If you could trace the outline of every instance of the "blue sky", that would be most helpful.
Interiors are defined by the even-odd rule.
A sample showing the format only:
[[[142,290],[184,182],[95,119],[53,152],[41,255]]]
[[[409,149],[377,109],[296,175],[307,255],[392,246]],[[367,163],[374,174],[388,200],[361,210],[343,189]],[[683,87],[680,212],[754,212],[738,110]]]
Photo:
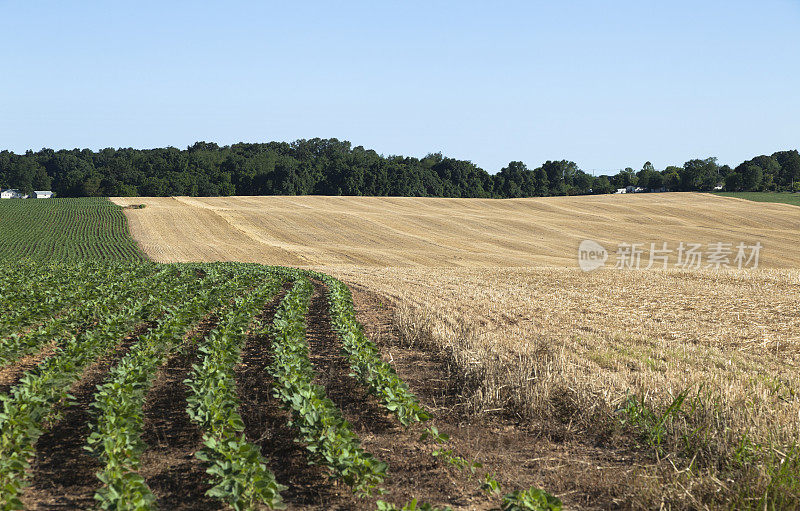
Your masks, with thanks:
[[[650,160],[658,169],[696,157],[718,156],[721,163],[735,164],[758,154],[800,147],[800,1],[690,1],[364,2],[0,2],[0,149],[139,147],[186,146],[201,139],[222,144],[333,136],[383,153],[419,156],[438,151],[453,157],[471,160],[493,174],[513,159],[534,167],[548,159],[570,159],[586,170],[613,171]]]

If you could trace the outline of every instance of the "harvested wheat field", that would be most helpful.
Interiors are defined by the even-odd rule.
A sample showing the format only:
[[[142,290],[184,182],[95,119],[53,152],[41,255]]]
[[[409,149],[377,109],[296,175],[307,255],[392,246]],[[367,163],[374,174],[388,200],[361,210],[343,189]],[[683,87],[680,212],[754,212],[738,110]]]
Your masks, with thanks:
[[[117,198],[112,200],[121,206],[144,204],[146,208],[126,210],[133,236],[149,257],[159,262],[200,261],[243,261],[295,266],[328,266],[345,265],[368,266],[548,266],[575,267],[577,245],[587,237],[599,241],[610,250],[619,243],[669,243],[673,249],[679,243],[753,243],[760,241],[763,247],[760,266],[776,268],[800,268],[800,209],[791,205],[759,203],[704,194],[674,193],[495,200],[487,199],[340,197],[315,197]]]
[[[362,323],[401,375],[434,413],[434,423],[452,435],[461,451],[494,467],[502,484],[544,487],[575,509],[794,509],[800,501],[800,207],[758,203],[701,194],[651,194],[506,200],[331,197],[132,198],[114,199],[120,205],[146,204],[144,209],[125,209],[133,236],[149,256],[160,262],[232,260],[318,268],[351,283]],[[590,237],[612,250],[620,243],[669,243],[762,243],[759,269],[677,270],[671,260],[668,270],[600,270],[586,274],[577,268],[577,246]],[[478,501],[465,500],[464,509]]]

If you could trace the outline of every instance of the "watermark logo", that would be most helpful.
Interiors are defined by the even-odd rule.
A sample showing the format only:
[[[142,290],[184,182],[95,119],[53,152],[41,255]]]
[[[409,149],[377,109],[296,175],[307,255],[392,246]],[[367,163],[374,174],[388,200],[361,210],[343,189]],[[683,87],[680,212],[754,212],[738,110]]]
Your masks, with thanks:
[[[584,271],[587,272],[603,267],[608,258],[608,253],[604,247],[597,242],[592,240],[583,240],[580,244],[578,250],[578,260],[580,268]]]
[[[661,243],[619,243],[613,254],[615,260],[612,268],[634,270],[657,268],[667,269],[670,264],[675,268],[689,269],[758,268],[759,260],[762,247],[761,243],[747,244],[742,242],[737,244],[721,242],[709,243],[704,247],[701,243],[680,243],[675,249],[666,242]],[[578,250],[578,262],[581,269],[587,272],[603,267],[609,258],[609,252],[597,242],[592,240],[585,240],[580,243]]]

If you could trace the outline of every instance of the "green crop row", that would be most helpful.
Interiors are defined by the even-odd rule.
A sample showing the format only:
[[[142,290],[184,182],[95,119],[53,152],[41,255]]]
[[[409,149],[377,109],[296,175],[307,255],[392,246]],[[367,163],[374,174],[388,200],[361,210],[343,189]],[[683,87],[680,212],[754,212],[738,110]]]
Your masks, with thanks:
[[[2,311],[0,313],[0,338],[10,333],[73,303],[89,289],[100,287],[105,280],[113,276],[112,268],[106,265],[88,264],[67,265],[59,264],[51,264],[41,268],[31,268],[28,273],[17,278],[16,284],[0,291]]]
[[[126,289],[127,297],[126,303],[116,312],[111,311],[93,328],[64,342],[54,354],[24,376],[8,395],[0,396],[4,410],[0,414],[0,509],[17,509],[23,507],[18,498],[19,491],[26,485],[28,461],[35,454],[34,445],[42,432],[41,425],[55,404],[69,397],[68,389],[80,376],[82,370],[112,348],[140,322],[154,319],[163,313],[165,308],[182,296],[182,292],[191,280],[188,276],[178,276],[174,267],[168,267],[161,271],[156,284],[149,289],[132,284]]]
[[[127,221],[121,208],[105,198],[86,198],[66,199],[39,200],[0,200],[0,260],[12,260],[29,259],[39,261],[61,260],[66,261],[96,260],[105,261],[141,261],[146,259],[127,232]]]
[[[262,503],[271,508],[279,508],[283,506],[280,492],[286,488],[276,482],[274,474],[268,469],[258,446],[247,441],[243,433],[244,423],[238,412],[239,402],[236,392],[234,369],[240,358],[248,326],[267,301],[278,293],[282,283],[281,278],[268,276],[256,291],[245,297],[237,297],[233,308],[208,335],[199,349],[202,360],[193,366],[192,375],[185,382],[191,389],[187,410],[190,416],[202,429],[204,449],[195,455],[210,465],[206,472],[213,476],[212,482],[213,486],[207,493],[226,502],[236,510],[251,509]]]
[[[387,465],[363,450],[356,435],[342,416],[340,410],[325,394],[324,388],[314,383],[315,374],[309,355],[305,334],[306,327],[305,318],[308,312],[313,286],[306,277],[300,277],[282,301],[275,316],[272,328],[274,360],[268,370],[274,378],[274,394],[292,414],[291,424],[298,432],[299,440],[305,444],[314,462],[324,464],[330,468],[334,477],[342,480],[360,494],[369,494],[382,483],[386,476]]]
[[[141,476],[135,473],[139,466],[140,456],[146,446],[141,437],[144,418],[143,407],[147,393],[157,370],[182,339],[185,333],[209,311],[220,306],[229,293],[237,293],[241,279],[235,278],[225,281],[231,277],[230,273],[211,270],[203,279],[198,279],[187,291],[186,296],[193,296],[161,319],[156,327],[141,337],[126,356],[114,367],[103,385],[99,387],[92,406],[97,411],[97,421],[90,426],[93,431],[87,440],[87,449],[100,458],[104,465],[98,476],[104,486],[94,495],[104,509],[144,509],[154,503],[155,498]]]
[[[362,325],[357,321],[351,293],[347,286],[333,277],[323,274],[314,275],[324,282],[328,288],[328,298],[331,321],[333,328],[338,334],[342,342],[344,351],[348,359],[354,376],[404,425],[427,420],[431,417],[422,407],[416,397],[399,377],[392,366],[382,360],[377,346],[365,336]]]

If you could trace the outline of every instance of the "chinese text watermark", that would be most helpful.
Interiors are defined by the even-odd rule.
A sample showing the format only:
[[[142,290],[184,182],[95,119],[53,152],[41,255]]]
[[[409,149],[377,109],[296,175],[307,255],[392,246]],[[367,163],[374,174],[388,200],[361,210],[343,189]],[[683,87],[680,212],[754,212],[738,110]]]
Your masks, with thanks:
[[[598,242],[591,240],[585,240],[580,243],[578,250],[578,264],[583,271],[591,271],[605,266],[612,253],[615,257],[611,267],[618,269],[666,269],[670,267],[685,269],[757,268],[762,247],[760,241],[753,244],[717,242],[705,244],[680,242],[677,246],[666,243],[619,243],[614,252],[609,252]]]

